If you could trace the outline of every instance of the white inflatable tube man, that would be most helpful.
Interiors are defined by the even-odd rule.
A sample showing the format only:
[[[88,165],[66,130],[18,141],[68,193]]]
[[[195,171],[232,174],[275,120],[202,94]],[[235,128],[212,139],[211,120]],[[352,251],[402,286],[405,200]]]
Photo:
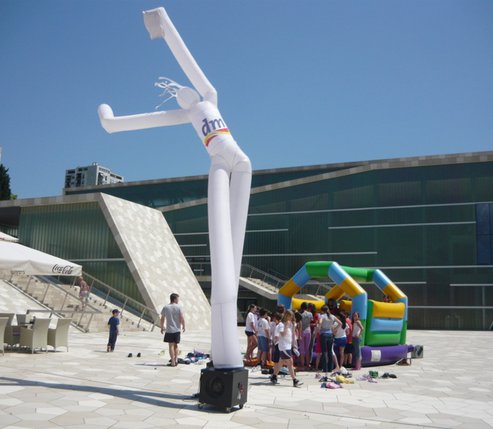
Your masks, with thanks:
[[[249,158],[244,154],[231,135],[225,122],[217,108],[217,93],[193,58],[164,9],[158,8],[144,12],[144,21],[152,39],[163,37],[179,64],[195,88],[179,87],[176,92],[177,102],[182,109],[126,116],[115,117],[110,106],[102,104],[98,110],[102,126],[109,133],[124,131],[191,123],[202,140],[211,160],[208,188],[208,211],[209,233],[212,274],[211,304],[212,310],[212,357],[215,369],[231,369],[243,367],[238,340],[237,325],[237,296],[251,184],[251,166]]]

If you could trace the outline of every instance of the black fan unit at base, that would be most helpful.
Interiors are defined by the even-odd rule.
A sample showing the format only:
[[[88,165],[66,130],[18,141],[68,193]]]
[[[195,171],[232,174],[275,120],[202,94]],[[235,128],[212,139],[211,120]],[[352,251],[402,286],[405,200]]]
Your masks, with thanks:
[[[248,370],[242,368],[229,370],[225,370],[210,368],[206,368],[201,371],[199,399],[199,409],[205,404],[211,405],[224,410],[230,412],[233,407],[237,406],[241,409],[247,400],[248,386]]]

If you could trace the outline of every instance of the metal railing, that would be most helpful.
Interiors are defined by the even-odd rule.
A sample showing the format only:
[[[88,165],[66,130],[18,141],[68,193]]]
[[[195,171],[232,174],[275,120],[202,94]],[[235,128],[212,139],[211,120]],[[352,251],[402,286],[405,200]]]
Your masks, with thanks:
[[[86,331],[88,330],[80,325],[80,318],[78,323],[74,321],[74,315],[79,313],[84,314],[91,314],[91,322],[92,318],[95,314],[99,314],[102,313],[98,310],[89,311],[85,309],[83,310],[78,310],[68,311],[65,309],[58,309],[60,310],[52,309],[28,309],[25,314],[44,313],[49,313],[49,318],[53,318],[53,315],[60,318],[70,318],[71,322],[74,326],[83,330]],[[72,317],[67,316],[72,313]]]
[[[25,314],[40,313],[50,313],[49,316],[50,318],[54,315],[58,317],[62,317],[64,315],[61,313],[82,313],[84,311],[83,310],[76,310],[67,312],[67,310],[61,309],[58,310],[54,309],[27,309]],[[99,310],[91,311],[84,310],[86,314],[99,314],[100,312]]]
[[[153,309],[130,297],[86,272],[83,272],[83,275],[90,287],[90,293],[97,296],[103,300],[102,307],[109,303],[121,309],[120,310],[120,315],[123,316],[124,312],[127,311],[138,319],[137,323],[137,327],[140,327],[141,322],[145,321],[151,324],[151,331],[153,331],[156,326],[159,326],[160,314]],[[75,278],[71,286],[75,286],[76,280]]]
[[[334,286],[334,283],[321,281],[312,280],[314,281],[309,281],[304,285],[302,289],[299,293],[306,295],[313,295],[317,296],[322,297]]]
[[[263,286],[269,285],[270,289],[274,289],[277,291],[287,281],[248,264],[242,264],[241,266],[240,277],[261,281],[265,285]],[[203,261],[197,261],[192,259],[188,261],[192,270],[197,277],[206,277],[211,276],[211,264],[209,260]]]
[[[285,278],[280,278],[281,274],[276,272],[279,276],[264,271],[248,264],[242,264],[240,276],[259,280],[275,289],[276,292],[289,280]],[[324,295],[333,287],[334,283],[328,282],[324,282],[313,280],[314,281],[309,281],[304,285],[302,293],[305,295],[316,295],[320,296]]]
[[[252,266],[248,264],[242,264],[240,274],[241,277],[256,279],[260,280],[276,289],[278,289],[283,286],[286,281],[264,271]]]
[[[128,313],[127,318],[134,321],[137,328],[140,328],[141,324],[145,322],[150,325],[149,330],[153,331],[155,326],[159,326],[160,314],[154,310],[114,288],[86,272],[82,272],[90,288],[90,298],[98,304],[82,303],[77,291],[72,290],[76,285],[77,278],[64,276],[22,276],[14,281],[15,274],[10,280],[10,284],[49,308],[61,308],[61,310],[50,310],[60,316],[70,316],[73,320],[72,324],[77,327],[82,328],[87,332],[93,322],[93,316],[104,313],[97,307],[104,307],[108,304],[120,308],[120,314]],[[52,290],[56,290],[58,295],[50,305],[48,297]]]
[[[14,276],[8,281],[8,283],[45,306],[49,307],[47,301],[47,296],[50,288],[57,290],[59,295],[57,298],[63,300],[59,310],[50,309],[48,310],[35,310],[39,312],[48,312],[55,314],[59,317],[67,317],[71,314],[72,325],[78,328],[82,328],[84,331],[88,332],[93,319],[94,314],[101,314],[100,310],[88,304],[80,310],[76,308],[70,309],[64,306],[69,302],[76,303],[80,302],[80,298],[53,281],[48,277],[38,276],[27,276],[28,279],[25,285],[20,282],[14,283]],[[40,294],[31,291],[36,283],[39,286],[44,287]],[[87,322],[83,322],[84,316],[90,315]],[[80,314],[79,320],[75,320],[75,314]],[[41,282],[35,280],[39,278]]]
[[[41,279],[42,283],[46,285],[43,295],[39,300],[42,304],[47,305],[46,300],[48,292],[51,287],[59,291],[63,296],[63,300],[60,306],[61,309],[58,313],[62,315],[66,315],[71,314],[72,316],[73,323],[87,331],[88,331],[92,322],[94,314],[101,313],[100,310],[88,304],[84,306],[79,310],[77,306],[79,305],[80,299],[77,295],[64,288],[64,287],[58,284],[48,277],[40,276],[31,276],[25,291],[29,294],[28,290],[30,281],[33,277]],[[83,319],[86,314],[91,314],[87,323],[83,323]],[[74,315],[79,312],[80,314],[78,321],[75,320]],[[71,303],[72,308],[65,307],[65,305]]]
[[[284,279],[286,282],[288,279],[289,278],[285,275],[271,268],[270,268],[267,270],[268,274],[269,274],[280,279]]]

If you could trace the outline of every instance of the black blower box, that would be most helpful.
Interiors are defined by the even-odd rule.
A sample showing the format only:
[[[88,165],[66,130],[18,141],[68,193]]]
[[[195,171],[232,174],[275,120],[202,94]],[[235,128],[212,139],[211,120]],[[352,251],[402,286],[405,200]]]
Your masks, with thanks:
[[[199,408],[204,404],[212,405],[218,408],[222,408],[228,412],[236,405],[241,409],[247,401],[248,385],[248,370],[243,368],[228,370],[223,370],[211,368],[206,368],[201,371],[199,399]]]

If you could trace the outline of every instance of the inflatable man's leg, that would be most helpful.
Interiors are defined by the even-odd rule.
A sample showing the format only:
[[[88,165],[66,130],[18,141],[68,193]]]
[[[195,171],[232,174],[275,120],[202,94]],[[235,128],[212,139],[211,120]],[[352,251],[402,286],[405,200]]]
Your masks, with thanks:
[[[220,156],[213,156],[209,175],[208,194],[208,207],[209,229],[212,272],[211,304],[212,338],[211,350],[214,367],[220,369],[230,369],[243,367],[238,338],[237,327],[237,304],[238,284],[235,280],[235,264],[233,252],[233,242],[231,229],[230,202],[230,177],[229,166]]]
[[[241,153],[241,161],[234,165],[234,169],[231,175],[230,188],[230,202],[231,224],[235,273],[236,285],[238,285],[239,281],[245,234],[248,212],[249,201],[251,185],[252,170],[250,161],[247,156]]]

